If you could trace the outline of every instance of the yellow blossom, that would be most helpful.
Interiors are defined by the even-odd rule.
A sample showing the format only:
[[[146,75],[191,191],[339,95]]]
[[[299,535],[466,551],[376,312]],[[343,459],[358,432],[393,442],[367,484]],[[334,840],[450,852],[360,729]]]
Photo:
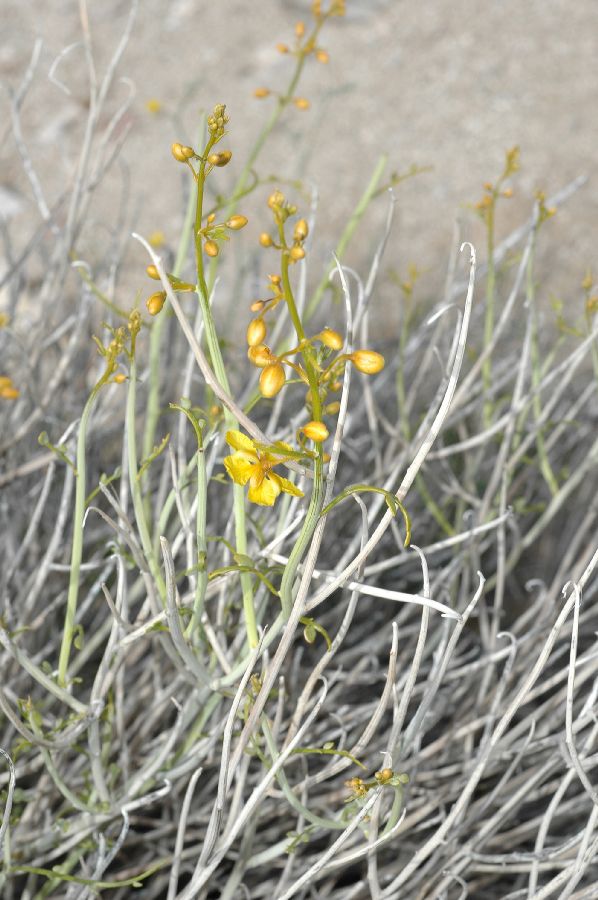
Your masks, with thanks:
[[[301,497],[304,493],[289,480],[275,473],[272,469],[284,461],[284,457],[257,448],[254,442],[240,431],[234,430],[226,432],[226,442],[236,451],[224,459],[224,465],[233,482],[244,486],[249,482],[248,498],[250,502],[265,506],[272,506],[281,492]],[[292,447],[281,443],[281,448],[291,451]]]

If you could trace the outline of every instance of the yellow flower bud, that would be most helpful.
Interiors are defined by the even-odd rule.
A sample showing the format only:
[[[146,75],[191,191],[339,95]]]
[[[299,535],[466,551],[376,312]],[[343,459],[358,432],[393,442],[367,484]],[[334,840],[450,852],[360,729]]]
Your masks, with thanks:
[[[146,268],[146,272],[149,277],[155,280],[160,280],[160,276],[157,267],[154,265],[148,265]]]
[[[286,377],[283,365],[277,362],[269,364],[264,367],[260,376],[259,383],[260,391],[263,397],[267,398],[271,398],[277,395],[284,385],[286,380]]]
[[[276,190],[269,197],[267,202],[268,206],[272,209],[282,206],[284,204],[285,198],[281,191]]]
[[[302,247],[298,246],[293,246],[289,252],[289,255],[292,261],[299,261],[305,257],[305,251]]]
[[[219,252],[219,248],[217,243],[212,240],[207,240],[204,245],[204,250],[207,255],[213,258],[218,256]]]
[[[385,362],[384,357],[376,351],[366,350],[357,350],[348,357],[360,372],[370,375],[378,373],[384,368]]]
[[[250,311],[255,313],[260,312],[263,310],[266,304],[263,300],[255,300],[250,306]]]
[[[229,150],[225,151],[221,151],[217,153],[210,154],[207,160],[210,165],[218,167],[222,167],[226,166],[229,162],[232,156],[232,151]]]
[[[342,336],[334,330],[326,327],[318,336],[319,340],[327,347],[334,350],[340,350],[344,344]]]
[[[315,54],[315,57],[317,61],[323,64],[327,64],[329,61],[329,55],[326,51],[322,49],[318,49]]]
[[[183,151],[183,147],[180,143],[176,142],[171,145],[171,150],[172,154],[176,160],[183,163],[187,161],[187,157]]]
[[[296,107],[301,110],[306,110],[310,107],[310,103],[308,99],[301,97],[293,98],[293,102]]]
[[[163,291],[152,294],[146,301],[146,307],[150,315],[155,316],[161,311],[164,305],[166,297],[166,293]]]
[[[272,274],[268,276],[269,280],[273,286],[278,287],[281,283],[281,276],[276,274]]]
[[[254,97],[260,99],[264,98],[270,95],[270,91],[266,88],[261,87],[255,89],[253,93]]]
[[[277,362],[277,358],[272,353],[268,346],[261,344],[254,346],[250,346],[248,350],[248,357],[255,366],[262,369],[268,365]]]
[[[0,390],[4,389],[4,388],[12,386],[12,380],[10,377],[6,376],[0,376]]]
[[[295,33],[298,38],[301,38],[305,33],[305,25],[302,21],[298,21],[295,25]]]
[[[321,443],[329,437],[329,432],[325,424],[320,421],[311,421],[302,428],[303,432],[308,438],[316,443]]]
[[[259,241],[260,245],[265,248],[269,248],[273,245],[273,241],[271,237],[268,233],[264,232],[260,234]]]
[[[207,216],[206,221],[207,225],[211,225],[215,220],[216,218],[216,214],[212,212]]]
[[[340,407],[340,401],[334,401],[329,404],[325,406],[324,410],[325,414],[330,415],[335,415],[339,413]]]
[[[263,343],[265,337],[267,332],[266,326],[262,318],[256,318],[249,323],[246,334],[247,342],[250,347],[255,347]]]
[[[286,44],[282,43],[278,43],[276,46],[277,51],[282,54],[286,54],[289,52],[289,48]]]
[[[121,373],[119,373],[114,376],[114,382],[118,384],[121,384],[125,382],[127,378],[125,374]]]
[[[226,222],[226,227],[232,230],[238,230],[242,228],[247,224],[248,220],[245,216],[236,214],[230,217]]]
[[[195,152],[193,148],[184,144],[181,148],[181,153],[185,160],[189,160],[195,156]]]
[[[304,219],[300,219],[296,224],[294,230],[294,241],[301,242],[305,240],[308,234],[309,230],[307,221]]]
[[[374,777],[378,782],[383,784],[388,782],[392,778],[394,773],[392,769],[388,768],[385,768],[374,773]]]
[[[16,399],[20,396],[20,392],[18,388],[11,384],[0,387],[0,398],[3,399],[12,400]]]

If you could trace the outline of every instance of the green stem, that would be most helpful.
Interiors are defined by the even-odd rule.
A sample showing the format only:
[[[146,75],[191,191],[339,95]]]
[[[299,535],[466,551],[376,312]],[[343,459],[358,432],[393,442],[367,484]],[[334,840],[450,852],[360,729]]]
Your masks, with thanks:
[[[61,686],[65,686],[69,660],[73,639],[78,598],[83,544],[83,523],[85,512],[86,488],[86,437],[89,420],[94,403],[101,388],[108,380],[110,373],[106,372],[92,390],[83,410],[79,427],[77,445],[75,503],[69,582],[66,613],[58,665],[58,681]]]

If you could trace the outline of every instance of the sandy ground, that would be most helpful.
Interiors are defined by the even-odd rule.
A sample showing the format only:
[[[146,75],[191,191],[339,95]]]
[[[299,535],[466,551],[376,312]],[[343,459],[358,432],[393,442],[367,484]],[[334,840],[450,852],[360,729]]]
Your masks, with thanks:
[[[596,192],[598,79],[598,4],[591,0],[431,0],[415,3],[404,0],[347,0],[348,16],[330,22],[320,40],[331,56],[328,66],[310,61],[299,93],[312,101],[309,111],[290,110],[257,164],[261,175],[308,179],[319,191],[317,258],[326,259],[382,152],[389,154],[388,171],[405,171],[413,164],[432,169],[398,187],[398,217],[389,246],[386,266],[403,276],[412,261],[423,270],[422,295],[433,296],[441,287],[456,218],[462,220],[462,236],[484,246],[480,223],[466,206],[481,197],[481,184],[499,173],[506,148],[519,143],[523,168],[514,182],[515,198],[504,203],[498,234],[505,234],[529,214],[535,190],[554,191],[582,173],[590,182],[546,227],[540,246],[543,295],[560,294],[575,318],[581,309],[579,284],[587,267],[595,264],[598,200]],[[174,244],[181,215],[181,171],[169,155],[171,140],[193,141],[201,111],[222,100],[231,115],[229,145],[235,151],[232,172],[222,176],[222,188],[231,183],[272,103],[252,99],[255,86],[283,86],[291,64],[273,48],[277,41],[291,40],[294,21],[309,18],[309,3],[290,0],[222,0],[141,0],[132,36],[117,72],[135,85],[136,94],[125,124],[130,130],[118,165],[95,199],[92,213],[98,229],[88,231],[79,252],[92,258],[119,206],[126,172],[128,227],[147,233],[159,228]],[[9,89],[17,88],[38,37],[43,41],[39,63],[22,111],[23,133],[49,206],[73,175],[88,85],[80,48],[73,49],[56,73],[71,92],[69,97],[47,78],[52,62],[64,47],[81,39],[78,5],[75,0],[23,1],[1,0],[0,77]],[[22,247],[40,221],[10,133],[8,91],[1,93],[0,205],[11,226],[15,251]],[[123,30],[130,5],[128,0],[88,0],[97,72],[101,76]],[[362,268],[371,254],[386,208],[380,197],[347,259]],[[246,206],[253,219],[243,239],[250,248],[268,221],[264,204],[267,186]],[[123,292],[146,284],[137,276],[142,259],[140,250],[132,245],[126,257]],[[395,319],[399,292],[386,287],[378,317],[384,322]],[[126,96],[127,82],[116,86],[109,110]],[[157,99],[162,109],[152,115],[145,103]]]

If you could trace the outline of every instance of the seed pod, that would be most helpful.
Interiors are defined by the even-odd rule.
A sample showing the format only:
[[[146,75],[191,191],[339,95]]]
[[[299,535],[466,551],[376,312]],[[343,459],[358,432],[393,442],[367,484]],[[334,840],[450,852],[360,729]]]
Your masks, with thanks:
[[[267,88],[259,87],[254,90],[253,94],[255,98],[261,99],[269,96],[270,92]]]
[[[264,369],[264,367],[277,361],[276,357],[272,353],[269,347],[263,344],[255,346],[250,346],[248,350],[248,357],[254,366]]]
[[[310,644],[314,644],[316,637],[316,630],[313,624],[309,622],[309,624],[305,626],[303,633],[305,641]]]
[[[150,315],[155,316],[161,311],[164,305],[166,297],[166,293],[163,291],[152,294],[146,301],[146,307]]]
[[[238,230],[242,228],[247,224],[248,220],[245,216],[236,214],[230,217],[226,222],[226,227],[232,230]]]
[[[289,252],[290,259],[296,262],[304,258],[306,254],[304,249],[299,246],[293,246]]]
[[[271,398],[277,395],[284,385],[286,380],[285,372],[283,366],[278,362],[267,364],[263,369],[259,381],[260,393],[266,398]]]
[[[367,350],[358,350],[351,354],[349,358],[360,372],[370,375],[378,373],[384,368],[385,362],[384,357],[375,351]]]
[[[300,219],[296,224],[294,230],[294,240],[298,242],[304,241],[306,239],[309,230],[307,221],[304,219]]]
[[[329,437],[329,432],[325,424],[320,421],[311,421],[302,428],[303,432],[308,438],[316,443],[321,443]]]
[[[207,255],[213,258],[218,256],[219,252],[219,248],[217,243],[210,239],[205,242],[204,246],[204,250]]]
[[[325,328],[318,336],[320,341],[327,347],[334,350],[340,350],[343,345],[343,339],[341,335],[333,329]]]
[[[262,318],[256,318],[249,323],[246,334],[247,342],[250,347],[255,347],[263,343],[267,332],[266,326]]]
[[[146,272],[149,277],[155,280],[160,280],[160,276],[157,267],[151,264],[146,267]]]
[[[207,160],[210,165],[218,167],[224,167],[229,163],[232,156],[232,151],[228,150],[226,151],[221,151],[217,153],[210,154]]]
[[[268,233],[264,232],[260,234],[259,241],[260,245],[265,248],[269,248],[273,245],[273,241],[271,237]]]
[[[183,147],[180,143],[176,142],[171,145],[171,150],[172,154],[177,161],[182,162],[186,162],[187,158],[183,151]]]

